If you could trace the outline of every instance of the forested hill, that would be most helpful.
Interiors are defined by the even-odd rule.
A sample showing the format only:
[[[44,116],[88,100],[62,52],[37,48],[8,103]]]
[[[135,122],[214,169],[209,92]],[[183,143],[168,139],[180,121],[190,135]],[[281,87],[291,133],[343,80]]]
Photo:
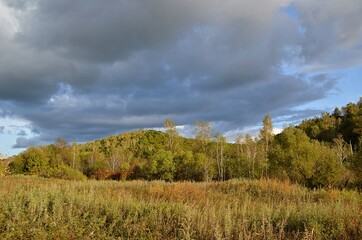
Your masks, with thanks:
[[[304,131],[311,139],[315,139],[321,141],[332,143],[337,139],[342,139],[346,142],[352,144],[356,151],[359,147],[360,139],[362,135],[362,97],[357,104],[353,103],[350,103],[340,109],[336,107],[333,113],[328,113],[326,112],[322,113],[320,117],[316,117],[308,120],[304,120],[298,127]]]
[[[268,114],[263,121],[263,126],[257,138],[253,138],[249,135],[239,136],[235,139],[235,143],[227,143],[225,138],[220,134],[213,134],[210,122],[195,122],[196,139],[182,138],[178,133],[174,123],[168,119],[164,123],[165,133],[152,130],[140,130],[111,137],[84,144],[69,144],[63,139],[57,139],[54,144],[38,147],[31,147],[20,154],[9,159],[9,167],[0,167],[0,174],[26,174],[69,179],[106,179],[129,180],[135,179],[177,181],[190,180],[197,181],[224,180],[234,178],[271,178],[286,179],[310,187],[336,186],[340,187],[353,186],[360,186],[362,182],[362,150],[360,146],[362,133],[362,99],[357,104],[351,103],[341,109],[336,109],[333,114],[324,113],[319,117],[303,121],[299,126],[286,128],[275,137],[272,132],[272,123]]]

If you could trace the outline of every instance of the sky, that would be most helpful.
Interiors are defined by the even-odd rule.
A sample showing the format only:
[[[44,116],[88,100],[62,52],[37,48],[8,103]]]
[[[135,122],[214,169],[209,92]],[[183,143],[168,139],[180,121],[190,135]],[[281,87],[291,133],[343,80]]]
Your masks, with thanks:
[[[136,129],[161,128],[166,118],[172,119],[183,136],[192,136],[194,121],[210,121],[214,129],[231,139],[238,133],[256,132],[265,114],[270,113],[276,130],[287,124],[296,124],[302,120],[359,100],[362,88],[362,0],[356,0],[181,0],[0,0],[0,152],[9,156],[21,152],[29,146],[53,143],[58,136],[70,142],[85,142]]]

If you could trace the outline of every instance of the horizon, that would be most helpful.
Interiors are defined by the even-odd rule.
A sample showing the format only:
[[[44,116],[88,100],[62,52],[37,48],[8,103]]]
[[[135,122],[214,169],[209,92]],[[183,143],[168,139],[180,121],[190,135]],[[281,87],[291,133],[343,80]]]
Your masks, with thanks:
[[[258,131],[264,116],[270,113],[275,129],[281,130],[285,124],[295,125],[304,120],[358,101],[361,96],[362,82],[359,78],[362,74],[362,1],[348,0],[343,2],[336,0],[324,0],[316,2],[312,0],[232,0],[227,2],[216,0],[194,2],[189,0],[181,1],[172,0],[138,1],[125,0],[100,2],[96,0],[81,0],[77,2],[66,0],[0,0],[0,153],[10,156],[18,153],[33,145],[43,145],[53,143],[58,136],[70,142],[86,142],[133,130],[161,128],[167,117],[176,123],[182,136],[191,137],[195,121],[209,121],[217,131],[231,139],[239,133],[245,134]]]

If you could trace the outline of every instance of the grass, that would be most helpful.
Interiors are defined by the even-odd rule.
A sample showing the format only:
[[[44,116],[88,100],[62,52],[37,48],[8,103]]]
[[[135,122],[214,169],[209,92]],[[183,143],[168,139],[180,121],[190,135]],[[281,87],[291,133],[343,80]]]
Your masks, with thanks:
[[[290,183],[273,180],[233,180],[225,182],[197,183],[186,182],[178,183],[168,183],[160,181],[147,182],[143,181],[122,182],[108,181],[73,181],[46,179],[28,176],[0,176],[0,239],[362,239],[362,195],[356,191],[338,190],[310,190]]]

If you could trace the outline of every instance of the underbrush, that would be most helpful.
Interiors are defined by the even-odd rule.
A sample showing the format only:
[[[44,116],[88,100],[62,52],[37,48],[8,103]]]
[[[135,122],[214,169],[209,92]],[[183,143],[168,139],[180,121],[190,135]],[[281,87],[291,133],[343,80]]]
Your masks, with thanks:
[[[362,195],[355,191],[323,190],[310,190],[292,183],[273,180],[233,180],[225,182],[195,183],[190,182],[170,183],[159,181],[148,182],[144,181],[121,182],[111,181],[73,181],[46,179],[28,176],[9,176],[0,178],[0,239],[362,239]]]

